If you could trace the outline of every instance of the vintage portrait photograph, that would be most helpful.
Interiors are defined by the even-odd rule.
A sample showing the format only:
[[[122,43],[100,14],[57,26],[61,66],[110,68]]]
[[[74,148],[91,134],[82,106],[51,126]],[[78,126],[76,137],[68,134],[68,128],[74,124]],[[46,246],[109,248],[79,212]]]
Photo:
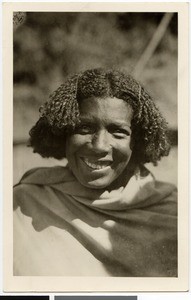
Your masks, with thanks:
[[[122,6],[98,6],[77,7],[69,5],[48,8],[42,4],[42,8],[35,6],[28,9],[21,5],[7,10],[7,16],[12,18],[11,36],[8,41],[13,46],[10,50],[12,62],[12,96],[7,100],[12,110],[12,188],[8,190],[10,197],[8,206],[10,237],[5,244],[6,251],[10,251],[10,259],[5,265],[5,288],[9,291],[71,291],[88,290],[93,291],[156,290],[185,290],[187,285],[187,250],[186,229],[181,236],[181,230],[187,228],[185,209],[187,204],[186,191],[180,188],[184,195],[179,193],[179,156],[185,156],[182,152],[183,144],[179,149],[179,101],[185,107],[188,100],[187,95],[179,97],[182,90],[180,75],[187,84],[185,65],[182,61],[182,48],[180,34],[183,27],[183,19],[187,21],[186,6],[178,7],[174,4],[169,4],[160,9],[160,5],[152,7]],[[185,200],[184,207],[179,207],[179,201]],[[183,56],[187,59],[187,51]]]

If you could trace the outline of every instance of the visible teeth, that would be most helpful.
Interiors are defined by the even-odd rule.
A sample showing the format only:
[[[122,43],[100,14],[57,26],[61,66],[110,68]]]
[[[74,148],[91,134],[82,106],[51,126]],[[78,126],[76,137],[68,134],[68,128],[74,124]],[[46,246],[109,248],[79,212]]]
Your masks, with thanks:
[[[96,162],[93,163],[88,160],[89,159],[84,158],[83,160],[87,165],[88,166],[93,169],[97,169],[97,170],[105,168],[111,164],[111,162],[98,162],[94,163]]]

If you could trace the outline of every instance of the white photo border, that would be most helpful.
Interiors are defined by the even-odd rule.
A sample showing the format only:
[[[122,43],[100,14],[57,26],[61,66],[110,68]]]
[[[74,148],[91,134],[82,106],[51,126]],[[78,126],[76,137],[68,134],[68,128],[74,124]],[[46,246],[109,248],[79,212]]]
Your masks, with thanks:
[[[4,99],[6,99],[3,104],[3,124],[4,130],[3,150],[4,156],[3,160],[4,194],[4,205],[3,210],[4,222],[3,226],[4,230],[3,245],[4,250],[3,259],[4,268],[3,281],[3,290],[6,292],[135,292],[150,291],[154,292],[163,291],[184,291],[188,290],[188,137],[189,115],[188,93],[189,89],[188,82],[188,29],[189,25],[188,12],[188,3],[112,3],[78,3],[3,3],[3,64],[4,76],[3,81]],[[68,11],[85,12],[93,12],[97,11],[102,12],[178,12],[178,128],[179,132],[178,143],[178,196],[180,200],[178,206],[178,278],[142,278],[138,277],[134,278],[130,277],[126,278],[122,277],[62,277],[34,276],[30,277],[24,276],[13,276],[13,226],[12,198],[13,148],[13,85],[13,36],[12,19],[14,11],[32,12],[43,11],[49,12],[57,11],[70,12]]]

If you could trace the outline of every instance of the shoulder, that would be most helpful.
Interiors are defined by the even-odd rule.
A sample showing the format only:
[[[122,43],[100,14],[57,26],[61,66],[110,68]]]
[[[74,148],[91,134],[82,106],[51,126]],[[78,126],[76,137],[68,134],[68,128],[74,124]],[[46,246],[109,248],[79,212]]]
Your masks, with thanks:
[[[53,167],[46,167],[34,168],[26,172],[22,177],[19,183],[15,185],[15,188],[19,186],[21,184],[30,184],[45,185],[49,185],[62,182],[63,181],[67,178],[72,177],[72,175],[70,171],[67,166],[65,167],[60,166],[57,166]]]
[[[19,206],[24,212],[26,209],[34,209],[35,207],[44,205],[47,203],[51,204],[54,199],[54,194],[52,188],[53,185],[61,183],[67,180],[72,176],[70,172],[67,167],[63,167],[57,166],[59,167],[47,167],[31,169],[25,173],[18,184],[14,186],[13,192],[13,196],[14,210],[16,210]]]
[[[13,190],[13,199],[14,209],[15,211],[18,207],[22,208],[23,212],[26,208],[26,207],[30,208],[36,206],[37,202],[41,199],[41,201],[47,197],[47,193],[43,186],[41,185],[35,184],[31,184],[21,183],[17,185],[16,185]]]
[[[155,181],[155,187],[156,194],[155,196],[157,201],[154,201],[153,206],[152,204],[149,208],[149,210],[161,213],[165,215],[177,216],[177,188],[173,184],[160,181]]]
[[[27,232],[33,228],[38,232],[43,226],[41,225],[46,223],[53,206],[53,199],[51,199],[51,188],[42,185],[34,184],[21,183],[14,187],[13,196],[14,222],[14,226],[16,226],[22,230]]]
[[[20,223],[24,224],[25,220],[30,217],[32,221],[32,225],[38,232],[39,228],[46,227],[46,223],[49,222],[49,218],[53,215],[54,207],[59,205],[60,198],[54,188],[54,184],[62,182],[65,179],[63,178],[68,176],[68,172],[67,168],[63,167],[53,167],[49,168],[37,168],[30,170],[24,174],[19,183],[15,186],[13,190],[14,218],[16,223]]]

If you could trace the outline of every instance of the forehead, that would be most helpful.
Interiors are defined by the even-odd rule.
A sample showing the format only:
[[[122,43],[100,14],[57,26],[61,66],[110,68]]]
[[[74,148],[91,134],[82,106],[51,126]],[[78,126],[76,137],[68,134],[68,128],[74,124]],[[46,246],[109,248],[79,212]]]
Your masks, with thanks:
[[[121,121],[129,123],[131,121],[133,113],[131,106],[127,103],[124,100],[113,97],[107,97],[103,98],[95,97],[90,97],[92,98],[83,99],[79,105],[80,115],[81,119],[89,119],[114,120]]]

